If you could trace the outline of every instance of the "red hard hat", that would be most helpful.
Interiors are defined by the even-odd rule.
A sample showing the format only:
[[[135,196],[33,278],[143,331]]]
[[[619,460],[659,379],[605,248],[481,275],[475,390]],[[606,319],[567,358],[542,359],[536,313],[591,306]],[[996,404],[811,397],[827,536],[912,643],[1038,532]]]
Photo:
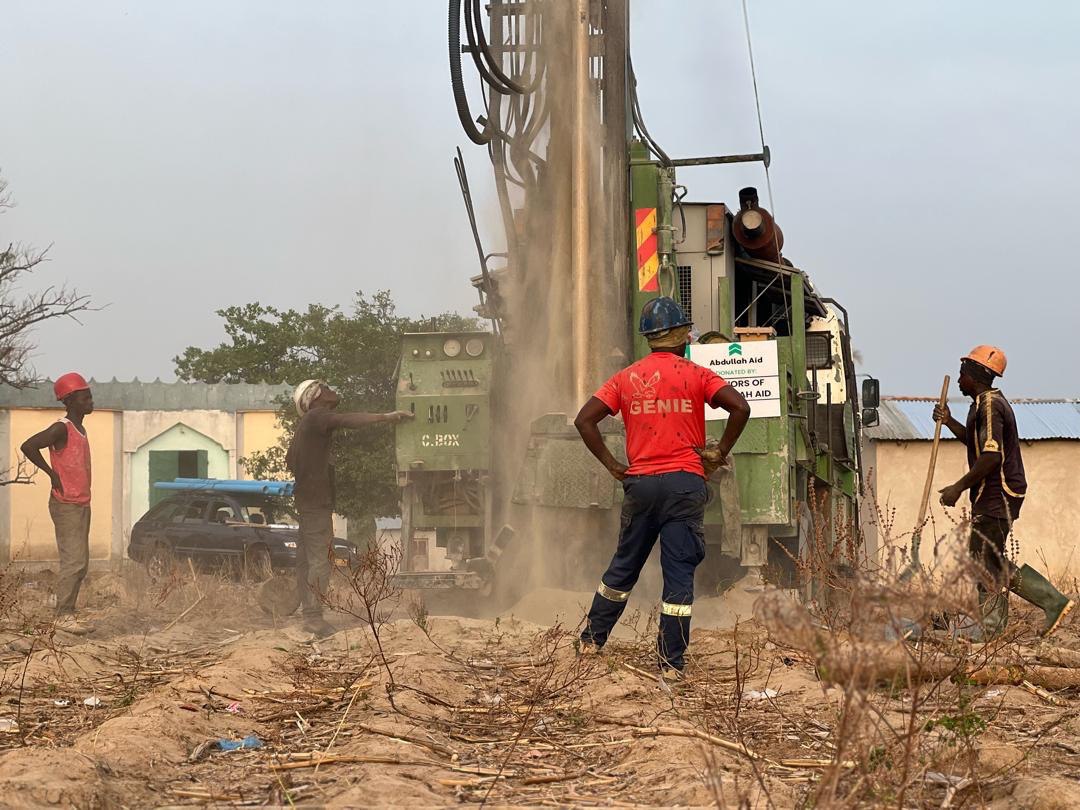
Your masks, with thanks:
[[[67,398],[71,394],[81,390],[89,390],[89,385],[81,375],[74,372],[61,375],[54,383],[54,392],[57,400],[62,401]]]

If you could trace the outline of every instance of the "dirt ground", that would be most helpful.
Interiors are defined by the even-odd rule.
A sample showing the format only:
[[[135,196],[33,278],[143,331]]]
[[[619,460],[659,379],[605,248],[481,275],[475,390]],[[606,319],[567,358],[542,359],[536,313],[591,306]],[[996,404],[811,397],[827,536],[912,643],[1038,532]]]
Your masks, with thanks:
[[[84,592],[92,633],[81,637],[47,629],[48,577],[17,581],[7,574],[8,628],[0,641],[0,801],[5,807],[298,806],[438,806],[483,803],[493,806],[931,807],[1062,808],[1080,806],[1080,712],[1075,690],[1047,691],[1025,682],[1022,664],[1007,684],[979,684],[968,678],[944,678],[928,687],[909,681],[865,688],[821,680],[819,662],[752,615],[759,593],[736,592],[697,604],[687,681],[665,690],[656,680],[652,652],[655,616],[632,604],[620,631],[601,656],[579,656],[574,630],[591,595],[552,590],[531,593],[504,615],[490,621],[426,615],[406,593],[383,600],[374,626],[342,614],[329,615],[341,632],[316,642],[295,619],[277,623],[259,611],[252,588],[207,575],[159,586],[132,570],[94,576]],[[262,744],[253,750],[219,751],[212,743],[253,736]],[[1080,650],[1080,639],[1070,624],[1057,644]]]

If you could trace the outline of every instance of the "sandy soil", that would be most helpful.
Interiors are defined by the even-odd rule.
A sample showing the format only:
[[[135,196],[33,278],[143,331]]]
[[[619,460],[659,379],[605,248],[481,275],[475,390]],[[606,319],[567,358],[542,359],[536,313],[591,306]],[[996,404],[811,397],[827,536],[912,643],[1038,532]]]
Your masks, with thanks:
[[[0,727],[17,723],[17,730],[0,731],[0,796],[5,807],[278,806],[433,806],[485,802],[493,806],[952,807],[1066,808],[1080,806],[1080,706],[1072,693],[1048,694],[1008,685],[966,691],[959,704],[948,683],[923,706],[915,754],[902,761],[921,770],[916,789],[892,796],[903,734],[859,747],[870,726],[845,731],[845,707],[869,698],[820,682],[811,663],[752,620],[755,594],[740,592],[698,604],[688,681],[670,691],[657,684],[651,653],[655,625],[649,605],[631,605],[617,638],[600,657],[577,655],[574,630],[591,594],[550,590],[532,592],[496,621],[424,616],[402,596],[399,609],[376,629],[343,615],[332,616],[341,632],[317,642],[294,621],[275,624],[254,606],[251,588],[210,577],[175,583],[163,591],[134,572],[97,576],[87,590],[85,614],[95,627],[90,636],[49,635],[43,625],[47,581],[19,588],[21,617],[0,640]],[[914,695],[898,688],[878,695],[876,722],[903,730]],[[211,741],[239,739],[256,734],[263,747],[231,752],[207,749]],[[1080,647],[1071,630],[1061,643]],[[202,592],[202,602],[174,624]]]

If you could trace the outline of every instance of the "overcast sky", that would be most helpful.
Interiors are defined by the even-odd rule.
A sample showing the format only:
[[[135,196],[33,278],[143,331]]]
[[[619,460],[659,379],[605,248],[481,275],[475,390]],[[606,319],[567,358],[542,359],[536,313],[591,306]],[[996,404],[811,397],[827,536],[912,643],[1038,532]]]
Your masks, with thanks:
[[[188,345],[213,346],[224,337],[214,309],[255,300],[283,307],[350,302],[354,292],[389,288],[408,314],[470,309],[476,299],[467,279],[477,268],[451,162],[454,145],[463,145],[481,210],[491,210],[487,155],[467,142],[457,123],[446,70],[445,1],[208,2],[52,2],[0,0],[0,169],[19,205],[0,219],[0,238],[53,246],[36,283],[72,283],[106,307],[77,323],[49,324],[38,332],[36,366],[46,376],[78,369],[102,378],[172,379],[172,357]],[[819,289],[849,306],[855,344],[887,393],[932,395],[971,344],[997,342],[1011,358],[1004,389],[1015,396],[1078,396],[1076,311],[1080,290],[1072,237],[1079,219],[1080,4],[1061,2],[904,2],[750,0],[751,16],[778,220],[786,233],[785,253],[810,274]],[[754,151],[758,137],[738,0],[632,0],[632,39],[642,105],[652,133],[673,157]],[[736,201],[741,184],[765,185],[761,168],[683,170],[691,199]],[[489,216],[482,225],[489,249],[498,249],[499,222]]]

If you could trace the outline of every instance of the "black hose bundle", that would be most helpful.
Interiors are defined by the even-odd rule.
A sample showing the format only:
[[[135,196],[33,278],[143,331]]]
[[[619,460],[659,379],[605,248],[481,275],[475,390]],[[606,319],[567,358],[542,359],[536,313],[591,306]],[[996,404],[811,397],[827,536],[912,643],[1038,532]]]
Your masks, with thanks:
[[[492,50],[485,33],[482,0],[466,0],[464,19],[469,52],[486,90],[502,96],[520,97],[527,101],[528,97],[540,84],[544,70],[536,70],[531,80],[523,84],[520,75],[517,79],[503,71],[501,60]],[[477,145],[486,145],[496,136],[500,124],[489,111],[482,131],[470,110],[464,84],[461,62],[461,32],[462,0],[448,0],[448,46],[451,82],[457,112],[465,133]],[[535,37],[537,24],[533,14],[526,17],[525,38],[529,42]],[[522,74],[527,75],[534,58],[526,44],[526,53]],[[515,20],[515,44],[518,24]],[[526,102],[524,110],[529,110]]]
[[[476,126],[471,113],[465,91],[461,64],[460,41],[461,0],[449,0],[448,31],[450,72],[453,94],[459,119],[468,138],[478,145],[486,145],[495,134],[494,125],[490,119],[486,122],[483,132]],[[474,49],[474,59],[478,58]]]

